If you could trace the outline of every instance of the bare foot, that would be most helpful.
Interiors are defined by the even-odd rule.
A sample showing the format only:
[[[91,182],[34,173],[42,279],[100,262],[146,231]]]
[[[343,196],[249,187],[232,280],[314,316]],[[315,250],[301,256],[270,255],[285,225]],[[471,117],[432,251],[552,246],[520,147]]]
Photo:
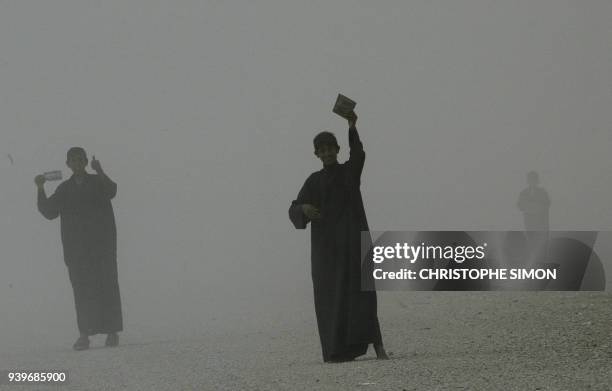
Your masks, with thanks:
[[[112,333],[108,334],[105,342],[105,346],[110,347],[114,347],[118,345],[119,341],[119,337],[117,333]]]
[[[389,358],[382,344],[374,344],[374,348],[377,356],[377,359],[382,360],[389,360]]]
[[[79,351],[89,349],[90,343],[89,338],[85,335],[86,336],[81,335],[74,344],[73,347],[74,350]]]

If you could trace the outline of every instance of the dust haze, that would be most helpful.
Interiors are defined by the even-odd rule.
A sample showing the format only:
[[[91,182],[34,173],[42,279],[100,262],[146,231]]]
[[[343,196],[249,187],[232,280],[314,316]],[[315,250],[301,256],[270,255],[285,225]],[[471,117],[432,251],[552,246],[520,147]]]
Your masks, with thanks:
[[[536,170],[551,199],[551,230],[610,230],[612,223],[612,153],[612,45],[609,1],[389,1],[379,5],[365,1],[244,1],[57,1],[49,2],[0,2],[0,241],[1,245],[0,302],[0,350],[69,345],[77,335],[72,293],[62,255],[58,220],[48,222],[36,211],[34,175],[59,168],[69,177],[64,155],[70,146],[82,146],[99,159],[105,171],[119,186],[113,204],[117,220],[119,277],[124,313],[124,341],[187,338],[209,330],[256,329],[269,326],[289,328],[301,320],[314,318],[309,259],[309,231],[294,231],[286,212],[309,173],[321,168],[313,153],[312,138],[319,130],[334,130],[341,144],[341,162],[347,158],[347,123],[330,111],[338,91],[357,101],[358,127],[367,155],[361,186],[371,230],[522,230],[522,217],[515,205],[528,171]],[[410,292],[379,294],[381,302]],[[58,182],[45,184],[49,194]]]

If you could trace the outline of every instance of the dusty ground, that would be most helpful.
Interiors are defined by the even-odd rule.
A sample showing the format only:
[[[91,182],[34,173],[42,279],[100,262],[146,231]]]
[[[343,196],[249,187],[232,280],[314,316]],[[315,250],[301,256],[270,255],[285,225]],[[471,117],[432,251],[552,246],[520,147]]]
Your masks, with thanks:
[[[127,330],[122,336],[121,346],[113,349],[103,348],[103,336],[94,337],[92,349],[82,352],[73,352],[68,344],[58,342],[56,346],[3,353],[0,357],[0,369],[68,369],[71,384],[60,387],[5,386],[1,389],[140,390],[302,390],[364,389],[370,390],[612,390],[612,296],[603,293],[505,292],[471,293],[447,292],[386,292],[379,295],[379,314],[388,351],[392,353],[392,360],[384,362],[375,360],[372,352],[356,362],[323,365],[311,307],[259,320],[249,318],[187,338],[157,337]]]

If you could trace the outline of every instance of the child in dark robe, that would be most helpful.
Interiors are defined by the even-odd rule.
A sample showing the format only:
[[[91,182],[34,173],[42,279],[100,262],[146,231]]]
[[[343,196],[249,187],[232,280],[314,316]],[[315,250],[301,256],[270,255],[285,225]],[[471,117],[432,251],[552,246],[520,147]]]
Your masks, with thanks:
[[[373,276],[369,273],[362,273],[361,252],[361,231],[369,231],[360,190],[360,179],[365,159],[365,153],[356,128],[357,115],[353,112],[349,119],[349,136],[350,156],[348,161],[342,164],[338,163],[337,156],[340,148],[334,135],[329,132],[321,132],[314,139],[315,155],[323,162],[323,168],[309,176],[289,210],[289,217],[297,229],[304,229],[311,222],[311,269],[314,291],[315,309],[324,362],[336,362],[349,361],[366,353],[368,346],[372,343],[379,360],[388,358],[383,346],[377,312],[377,299],[372,283],[367,284],[369,290],[362,290],[362,282],[369,282]]]
[[[117,186],[103,171],[99,161],[93,157],[91,167],[98,175],[89,174],[85,169],[88,161],[85,149],[76,146],[68,151],[66,164],[74,174],[58,186],[53,195],[47,197],[44,189],[45,177],[39,174],[35,179],[38,190],[38,209],[43,216],[50,220],[61,217],[61,236],[65,261],[73,289],[76,311],[78,328],[80,336],[72,347],[76,350],[89,349],[89,336],[102,333],[107,335],[105,346],[117,346],[119,341],[118,332],[122,331],[122,310],[117,275],[116,242],[116,226],[111,200],[116,194]]]

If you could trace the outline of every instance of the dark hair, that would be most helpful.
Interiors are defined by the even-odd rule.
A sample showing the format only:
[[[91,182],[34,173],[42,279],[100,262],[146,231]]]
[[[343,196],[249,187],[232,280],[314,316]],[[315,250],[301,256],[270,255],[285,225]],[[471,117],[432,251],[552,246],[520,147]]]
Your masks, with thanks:
[[[84,148],[80,147],[72,147],[68,150],[67,155],[67,160],[69,160],[72,156],[77,155],[82,155],[86,160],[87,158],[87,156],[85,151]]]
[[[314,137],[313,143],[316,152],[321,146],[325,145],[329,145],[334,146],[339,149],[339,146],[336,138],[334,134],[328,131],[322,131]]]

